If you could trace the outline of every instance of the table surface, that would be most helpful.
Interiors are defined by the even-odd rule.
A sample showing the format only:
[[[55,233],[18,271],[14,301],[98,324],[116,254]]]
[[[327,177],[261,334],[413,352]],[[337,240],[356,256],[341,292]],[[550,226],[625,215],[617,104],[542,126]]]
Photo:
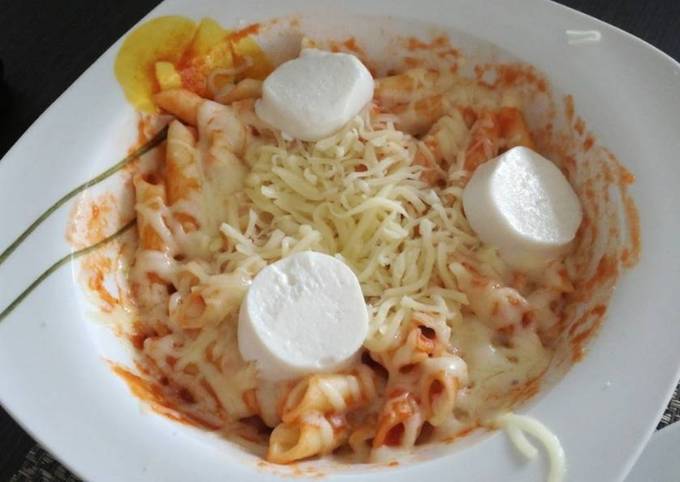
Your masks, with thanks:
[[[58,2],[34,0],[15,1],[0,0],[0,58],[4,63],[4,76],[10,100],[8,105],[0,101],[0,158],[49,105],[92,63],[118,38],[159,2],[155,0],[99,0],[95,2],[85,2],[78,0],[62,0]],[[562,0],[558,2],[575,8],[621,28],[649,42],[679,60],[680,57],[680,0]],[[0,407],[0,480],[74,480],[72,476],[39,447]],[[675,397],[658,426],[663,426],[680,418],[680,399],[677,389]]]

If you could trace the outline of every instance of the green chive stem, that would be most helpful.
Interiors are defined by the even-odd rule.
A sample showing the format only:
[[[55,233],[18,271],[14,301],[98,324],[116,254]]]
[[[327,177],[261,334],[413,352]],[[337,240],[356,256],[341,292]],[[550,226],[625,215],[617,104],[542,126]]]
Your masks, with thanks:
[[[13,243],[0,254],[0,265],[2,265],[7,259],[34,230],[53,213],[67,202],[80,193],[104,180],[120,170],[127,164],[133,160],[141,156],[162,142],[167,137],[167,127],[165,127],[146,143],[131,153],[123,159],[98,175],[75,188],[60,199],[43,213],[22,233],[16,239]]]
[[[36,288],[48,277],[62,266],[85,255],[94,251],[106,244],[114,240],[123,234],[136,224],[136,219],[135,218],[113,234],[92,245],[69,254],[60,259],[51,266],[39,276],[0,313],[0,323]]]

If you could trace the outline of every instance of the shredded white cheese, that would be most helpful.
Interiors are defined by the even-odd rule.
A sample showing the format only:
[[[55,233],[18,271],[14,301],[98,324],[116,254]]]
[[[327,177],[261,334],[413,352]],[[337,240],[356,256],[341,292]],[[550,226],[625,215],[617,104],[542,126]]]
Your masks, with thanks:
[[[358,277],[369,306],[371,321],[366,347],[375,351],[383,351],[399,343],[403,334],[402,325],[410,321],[414,313],[425,314],[435,326],[446,327],[461,317],[460,308],[466,297],[459,290],[446,261],[462,247],[473,248],[478,242],[462,214],[460,190],[447,190],[437,194],[420,179],[421,167],[412,163],[416,145],[413,138],[395,129],[388,118],[372,115],[366,111],[346,125],[338,134],[315,143],[304,143],[279,137],[276,142],[253,143],[244,157],[251,170],[246,180],[245,198],[234,196],[227,211],[238,212],[238,206],[249,205],[249,211],[222,225],[221,230],[234,248],[218,255],[219,263],[228,270],[247,267],[255,271],[275,260],[303,250],[314,250],[337,256],[350,266]]]
[[[500,428],[503,428],[514,445],[527,459],[533,459],[538,455],[538,451],[528,440],[525,435],[526,432],[537,439],[544,447],[548,455],[550,465],[547,482],[559,482],[564,480],[566,472],[566,459],[564,451],[558,437],[551,432],[544,424],[532,417],[511,413],[507,413],[500,416],[496,419],[494,424]]]

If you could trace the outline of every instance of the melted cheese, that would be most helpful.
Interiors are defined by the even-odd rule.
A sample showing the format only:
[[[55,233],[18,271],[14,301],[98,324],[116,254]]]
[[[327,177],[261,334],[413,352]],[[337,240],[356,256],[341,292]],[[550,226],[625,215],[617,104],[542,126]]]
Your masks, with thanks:
[[[460,164],[451,164],[446,188],[432,187],[420,179],[424,168],[413,163],[418,142],[394,127],[392,115],[371,113],[368,108],[332,136],[311,143],[288,139],[256,118],[239,115],[238,120],[257,129],[258,135],[248,139],[241,160],[247,171],[243,185],[208,178],[199,204],[178,203],[170,209],[138,211],[168,236],[172,254],[183,253],[186,261],[141,251],[138,256],[140,271],[159,273],[178,290],[170,296],[171,311],[188,295],[207,295],[203,291],[220,276],[239,273],[244,281],[253,278],[268,265],[308,249],[335,256],[351,268],[359,282],[369,315],[369,330],[364,345],[390,371],[387,386],[377,386],[359,369],[358,382],[347,389],[354,395],[369,390],[371,402],[360,410],[366,417],[378,415],[388,390],[395,387],[418,394],[421,374],[439,370],[456,379],[460,387],[455,400],[455,413],[435,429],[435,436],[447,437],[487,421],[510,405],[514,389],[531,383],[545,371],[551,357],[532,327],[521,328],[522,314],[505,295],[537,299],[541,311],[550,310],[538,290],[553,286],[539,279],[527,294],[511,288],[513,274],[494,249],[481,243],[463,215],[462,196],[465,177]],[[184,331],[157,308],[146,322],[163,324],[171,333],[145,342],[144,353],[200,400],[193,409],[223,428],[232,420],[259,414],[268,426],[277,425],[287,386],[259,380],[254,366],[242,360],[236,339],[237,310],[227,311],[221,321],[201,327],[198,332]],[[414,324],[432,330],[432,341],[445,350],[430,359],[411,342]],[[172,220],[174,210],[190,213],[203,222],[199,230],[184,234]],[[341,413],[351,405],[333,385],[319,387],[335,411]],[[305,421],[319,428],[324,444],[332,445],[333,428],[326,418],[310,414]],[[414,444],[427,414],[413,417],[403,426],[405,444]],[[211,156],[203,139],[199,139],[197,151],[203,163]],[[374,459],[393,452],[390,448],[373,449]],[[221,109],[208,103],[206,113]],[[522,309],[531,310],[530,302],[521,302]],[[422,363],[418,369],[408,370],[413,363]],[[460,143],[466,142],[467,131],[461,134]],[[493,320],[480,321],[479,313]]]
[[[495,422],[496,425],[504,429],[515,446],[527,459],[534,459],[538,454],[537,450],[526,438],[524,434],[525,432],[531,435],[539,441],[544,447],[547,453],[549,461],[549,471],[547,479],[548,482],[560,482],[565,479],[566,471],[566,459],[564,451],[559,440],[547,427],[537,420],[532,417],[508,413],[498,417]]]

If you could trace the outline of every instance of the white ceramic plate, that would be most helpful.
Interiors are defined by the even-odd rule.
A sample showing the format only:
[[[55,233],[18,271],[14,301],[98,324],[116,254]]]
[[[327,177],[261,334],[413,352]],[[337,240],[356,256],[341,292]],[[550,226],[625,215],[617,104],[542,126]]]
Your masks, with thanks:
[[[676,423],[654,434],[627,478],[625,482],[646,482],[650,481],[659,482],[677,482],[680,478],[680,460],[678,457],[678,452],[680,448],[680,423]]]
[[[207,15],[229,25],[313,10],[351,35],[353,26],[342,21],[346,13],[422,21],[468,39],[484,39],[546,72],[557,91],[574,94],[577,110],[604,145],[638,176],[632,192],[640,208],[644,252],[639,266],[621,278],[602,331],[590,345],[590,354],[526,411],[544,422],[560,437],[568,458],[568,480],[620,480],[625,476],[650,435],[678,377],[680,324],[676,301],[680,277],[680,226],[675,222],[680,204],[680,135],[680,66],[664,54],[628,34],[577,12],[541,0],[479,2],[472,0],[371,1],[351,0],[342,3],[343,13],[335,1],[217,0],[168,0],[146,17],[180,13],[197,19]],[[42,285],[0,325],[0,402],[27,430],[84,479],[98,481],[268,480],[277,477],[271,470],[258,469],[250,458],[223,441],[152,414],[130,395],[125,384],[113,374],[103,358],[125,357],[107,330],[93,322],[70,270],[60,269]],[[0,247],[4,248],[36,217],[64,193],[122,157],[134,129],[132,113],[113,76],[112,67],[120,40],[56,101],[0,162]],[[518,458],[505,436],[497,433],[477,443],[464,442],[432,460],[381,470],[354,469],[330,476],[330,480],[346,480],[360,474],[360,480],[473,480],[542,480],[546,471],[544,462],[529,464]],[[69,209],[63,208],[37,230],[0,269],[0,304],[2,308],[42,271],[69,250],[63,235]],[[568,30],[601,32],[600,42],[575,43]]]

